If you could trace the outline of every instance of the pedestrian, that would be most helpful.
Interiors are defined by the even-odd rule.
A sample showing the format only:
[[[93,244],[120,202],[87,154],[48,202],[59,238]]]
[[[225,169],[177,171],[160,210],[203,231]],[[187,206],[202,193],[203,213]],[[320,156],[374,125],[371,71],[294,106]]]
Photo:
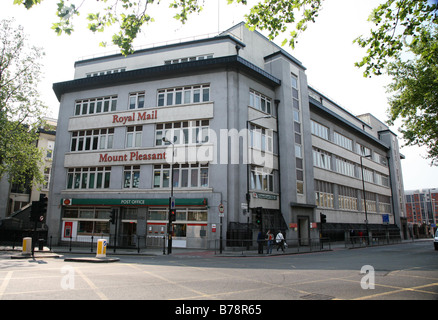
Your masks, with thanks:
[[[272,249],[273,235],[269,229],[266,235],[267,245],[267,254],[271,254],[272,253]]]
[[[355,240],[354,242],[355,237],[355,233],[354,229],[350,229],[350,238],[351,244],[354,244]]]
[[[262,232],[263,231],[259,231],[257,238],[258,248],[258,252],[259,254],[263,254],[263,246],[264,238]]]
[[[284,254],[284,238],[282,232],[281,234],[281,230],[280,229],[276,237],[277,248],[277,252],[279,248],[281,248]]]

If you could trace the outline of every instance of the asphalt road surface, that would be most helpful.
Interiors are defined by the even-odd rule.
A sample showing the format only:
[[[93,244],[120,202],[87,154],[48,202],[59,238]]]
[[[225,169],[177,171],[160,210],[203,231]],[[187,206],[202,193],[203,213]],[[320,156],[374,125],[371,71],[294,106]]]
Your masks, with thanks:
[[[251,257],[223,257],[206,253],[154,256],[119,255],[120,261],[112,263],[100,263],[68,262],[61,258],[10,259],[11,252],[0,252],[0,300],[173,300],[167,312],[207,318],[214,314],[218,315],[222,312],[257,315],[264,312],[258,301],[267,300],[279,301],[292,300],[438,300],[438,251],[433,250],[433,242],[424,241],[386,246],[355,249],[342,249],[326,252],[303,254]],[[216,300],[205,309],[197,308],[197,300]],[[236,301],[240,303],[237,310],[232,308]]]

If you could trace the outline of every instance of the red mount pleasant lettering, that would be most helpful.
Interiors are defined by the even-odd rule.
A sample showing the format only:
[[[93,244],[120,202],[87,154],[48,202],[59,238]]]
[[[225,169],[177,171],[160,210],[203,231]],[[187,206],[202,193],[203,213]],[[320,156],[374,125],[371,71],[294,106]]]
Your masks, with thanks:
[[[118,123],[125,124],[128,122],[140,121],[155,120],[157,119],[157,110],[153,110],[149,112],[148,111],[140,112],[134,112],[130,115],[118,116],[120,115],[113,115],[113,118],[112,123]]]
[[[99,155],[99,162],[126,162],[130,161],[135,162],[141,161],[162,160],[166,160],[166,152],[158,153],[141,153],[138,151],[134,151],[120,155],[108,155],[108,153],[100,154]]]

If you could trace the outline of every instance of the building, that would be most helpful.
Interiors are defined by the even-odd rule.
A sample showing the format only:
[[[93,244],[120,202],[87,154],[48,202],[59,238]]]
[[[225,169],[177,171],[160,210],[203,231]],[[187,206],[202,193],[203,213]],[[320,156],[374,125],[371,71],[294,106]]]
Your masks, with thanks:
[[[43,185],[31,186],[29,181],[28,185],[23,188],[17,185],[10,184],[6,175],[0,181],[0,196],[2,201],[0,201],[0,219],[8,217],[14,213],[19,211],[24,207],[28,206],[32,201],[36,201],[40,199],[40,194],[47,196],[49,195],[49,185],[52,163],[56,131],[56,119],[48,118],[43,118],[46,126],[39,128],[37,146],[42,149],[43,157],[43,166],[42,168],[45,180]]]
[[[405,190],[407,220],[411,228],[411,232],[416,236],[432,234],[436,227],[438,219],[438,188],[427,188],[429,189],[413,190]]]
[[[402,179],[397,138],[385,125],[370,115],[354,116],[319,92],[308,85],[304,66],[301,62],[257,32],[251,32],[241,23],[215,37],[141,49],[130,56],[114,55],[76,61],[74,80],[54,84],[53,88],[60,102],[57,136],[48,216],[49,234],[63,242],[72,238],[79,241],[98,236],[116,239],[120,245],[136,245],[138,241],[151,244],[168,233],[169,196],[174,193],[177,219],[172,224],[173,246],[200,248],[217,248],[219,239],[227,240],[226,246],[243,244],[237,240],[255,239],[258,229],[282,230],[288,239],[300,239],[301,244],[307,244],[310,239],[319,239],[321,213],[326,215],[324,234],[342,239],[350,229],[367,230],[371,233],[392,229],[399,234],[404,213]]]

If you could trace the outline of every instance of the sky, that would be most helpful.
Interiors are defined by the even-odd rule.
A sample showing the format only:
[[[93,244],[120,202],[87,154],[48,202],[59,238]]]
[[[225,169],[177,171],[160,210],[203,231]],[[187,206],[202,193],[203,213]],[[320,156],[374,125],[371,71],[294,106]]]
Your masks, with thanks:
[[[367,20],[370,13],[383,0],[326,0],[315,24],[310,24],[305,32],[301,34],[294,50],[286,46],[282,47],[305,65],[309,85],[313,87],[352,113],[357,115],[369,112],[382,121],[387,120],[388,99],[389,95],[385,88],[391,80],[384,76],[364,78],[361,70],[354,66],[354,62],[360,61],[364,54],[364,50],[352,42],[356,37],[367,34],[372,26]],[[0,19],[14,18],[16,24],[22,25],[30,43],[42,49],[45,53],[43,61],[44,78],[39,88],[42,99],[49,108],[48,115],[57,119],[59,104],[52,89],[53,83],[72,80],[74,73],[74,62],[84,57],[89,57],[118,52],[118,48],[113,46],[103,48],[98,45],[102,41],[111,42],[112,31],[94,34],[86,29],[87,22],[85,18],[89,7],[84,5],[94,5],[95,1],[84,1],[83,14],[75,20],[75,30],[72,35],[57,36],[51,28],[53,22],[57,21],[56,12],[56,0],[45,0],[40,4],[29,10],[17,5],[13,5],[13,0],[1,0],[0,9]],[[164,0],[160,6],[149,6],[149,13],[156,21],[145,27],[134,43],[137,47],[153,44],[164,44],[168,41],[172,42],[179,39],[183,41],[214,34],[223,31],[244,20],[244,15],[250,8],[238,4],[227,5],[225,0],[207,0],[202,14],[190,16],[188,22],[184,25],[172,18],[176,12],[168,8]],[[406,157],[402,162],[402,166],[405,190],[432,188],[438,187],[438,167],[430,167],[430,161],[424,159],[426,152],[424,148],[414,147],[401,147],[401,153]],[[397,124],[390,129],[400,137],[399,144],[404,146]],[[279,45],[286,36],[280,35],[275,41]],[[257,0],[249,0],[248,4],[254,4]]]

